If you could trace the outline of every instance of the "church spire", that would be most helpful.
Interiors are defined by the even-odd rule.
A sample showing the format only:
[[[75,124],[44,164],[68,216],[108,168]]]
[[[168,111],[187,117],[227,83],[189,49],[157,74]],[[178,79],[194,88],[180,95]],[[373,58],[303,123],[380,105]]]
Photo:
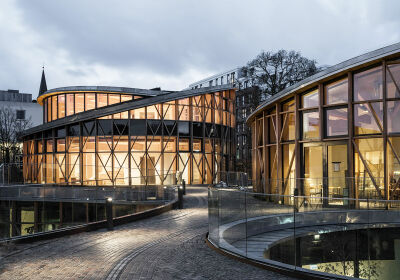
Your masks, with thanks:
[[[45,75],[44,70],[44,65],[42,68],[42,74],[40,86],[39,92],[39,96],[45,92],[47,91],[47,87]]]

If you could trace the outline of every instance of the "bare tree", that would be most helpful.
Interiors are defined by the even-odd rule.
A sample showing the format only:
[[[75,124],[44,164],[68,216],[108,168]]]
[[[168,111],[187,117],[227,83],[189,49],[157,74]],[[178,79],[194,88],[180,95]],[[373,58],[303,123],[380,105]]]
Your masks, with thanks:
[[[1,163],[9,163],[14,157],[16,155],[21,153],[21,148],[20,137],[24,131],[32,126],[31,118],[27,119],[17,119],[16,111],[14,109],[7,107],[0,107],[0,141]]]
[[[274,95],[286,88],[318,72],[315,60],[311,60],[302,56],[299,52],[282,50],[275,53],[262,51],[256,58],[250,61],[241,69],[244,77],[253,85],[257,85],[261,90],[263,94],[263,100],[269,95]]]

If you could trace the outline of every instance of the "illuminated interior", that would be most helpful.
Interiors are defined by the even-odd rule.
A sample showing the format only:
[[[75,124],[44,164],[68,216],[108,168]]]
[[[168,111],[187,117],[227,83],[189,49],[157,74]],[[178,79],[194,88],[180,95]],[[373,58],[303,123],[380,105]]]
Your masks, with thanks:
[[[267,101],[250,116],[247,123],[252,127],[253,183],[255,191],[276,194],[293,195],[296,187],[301,195],[333,198],[329,203],[341,204],[340,198],[367,198],[400,199],[400,60],[397,54],[364,65],[360,64],[356,68],[337,71],[331,76],[327,75],[304,86],[300,82],[297,88],[279,98]]]
[[[96,116],[97,112],[93,112],[93,117],[86,117],[79,121],[69,122],[67,118],[65,124],[48,129],[43,125],[40,131],[26,135],[24,139],[24,179],[26,183],[105,186],[155,185],[174,183],[175,178],[183,179],[190,184],[210,184],[217,179],[218,172],[232,169],[235,152],[234,138],[235,116],[235,97],[234,90],[227,89],[208,93],[197,94],[193,92],[189,98],[179,98],[161,103],[151,102],[155,97],[148,97],[141,99],[135,96],[122,94],[92,93],[70,93],[56,94],[44,99],[44,114],[48,116],[48,126],[54,120],[65,117],[71,117],[77,114],[102,107],[106,108],[112,105],[115,110],[112,114]],[[131,101],[133,110],[119,110],[115,104]],[[146,100],[146,106],[137,106],[135,102]],[[162,95],[168,98],[168,93]]]

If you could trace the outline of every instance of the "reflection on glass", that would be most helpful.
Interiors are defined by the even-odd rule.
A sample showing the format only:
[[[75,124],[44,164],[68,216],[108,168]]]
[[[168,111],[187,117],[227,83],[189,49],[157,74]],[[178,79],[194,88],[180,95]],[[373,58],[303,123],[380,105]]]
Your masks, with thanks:
[[[400,101],[387,101],[387,127],[388,133],[391,133],[400,132]]]
[[[320,137],[319,132],[319,112],[317,111],[314,111],[310,112],[303,112],[303,139],[317,139]]]
[[[348,123],[347,108],[340,108],[336,109],[327,109],[326,112],[326,119],[327,123],[326,130],[327,136],[334,136],[347,135],[348,133]]]
[[[348,79],[346,78],[338,81],[336,81],[325,86],[325,104],[329,104],[346,103],[348,102]]]
[[[379,66],[356,74],[354,76],[354,101],[364,101],[369,100],[382,99],[383,95],[382,84],[382,67]]]
[[[317,89],[302,95],[302,104],[303,108],[307,108],[320,106],[319,105],[319,93]]]
[[[387,66],[386,76],[387,86],[387,98],[399,98],[400,96],[400,64],[393,64]]]
[[[354,127],[356,135],[369,134],[374,134],[381,133],[382,122],[383,116],[383,106],[382,102],[374,102],[376,103],[356,104],[354,106]]]

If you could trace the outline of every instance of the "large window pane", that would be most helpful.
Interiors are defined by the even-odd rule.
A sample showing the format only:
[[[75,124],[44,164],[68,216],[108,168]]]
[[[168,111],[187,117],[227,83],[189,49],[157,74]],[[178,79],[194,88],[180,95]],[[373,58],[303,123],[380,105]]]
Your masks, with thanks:
[[[348,102],[348,82],[347,78],[336,81],[325,86],[325,104],[329,104],[346,103]]]
[[[52,99],[52,119],[53,121],[57,119],[58,118],[57,113],[58,109],[57,108],[57,96],[53,96],[51,97]]]
[[[108,105],[108,99],[107,94],[100,93],[98,94],[97,95],[97,108],[103,107]]]
[[[387,156],[387,166],[389,190],[391,199],[400,199],[400,190],[398,185],[400,178],[400,137],[388,137]]]
[[[85,96],[85,111],[90,110],[91,110],[95,109],[96,101],[96,95],[93,93],[86,93]]]
[[[76,94],[75,97],[75,114],[79,113],[84,111],[84,94]]]
[[[377,187],[383,195],[384,160],[383,157],[383,138],[370,138],[368,139],[356,139],[355,142],[360,153],[359,155],[356,148],[355,150],[354,165],[355,170],[356,184],[360,198],[379,198]],[[370,171],[373,178],[372,180],[369,174]]]
[[[66,97],[67,104],[66,105],[66,112],[67,116],[73,115],[74,113],[74,94],[67,94]]]
[[[282,134],[283,141],[286,141],[295,140],[295,114],[293,113],[287,113],[282,115],[282,121],[284,126],[283,129],[283,136]]]
[[[354,101],[361,101],[378,99],[382,99],[383,94],[382,93],[382,67],[377,67],[361,72],[354,75]]]
[[[52,104],[51,99],[51,97],[49,97],[49,99],[48,97],[46,101],[47,105],[47,120],[48,122],[52,121],[52,115],[51,113],[52,109],[51,102]]]
[[[393,133],[400,132],[400,101],[388,101],[387,104],[387,127],[388,133]]]
[[[174,101],[172,102],[164,103],[163,106],[163,111],[164,119],[167,120],[174,120],[176,119],[175,114],[175,103]]]
[[[294,99],[292,99],[282,104],[282,111],[294,111],[295,109],[295,103]]]
[[[110,105],[118,103],[120,103],[120,95],[118,94],[109,94],[108,97],[108,104]]]
[[[313,111],[311,112],[303,112],[303,139],[318,139],[319,137],[319,112],[317,111]]]
[[[162,117],[162,105],[160,104],[155,104],[157,105],[152,105],[147,107],[147,119],[161,119]]]
[[[65,116],[65,95],[61,94],[63,95],[58,95],[58,117],[60,118],[64,118]]]
[[[347,135],[348,133],[348,123],[347,108],[340,108],[336,109],[327,109],[326,112],[326,122],[327,120],[326,130],[327,136],[332,136]]]
[[[302,104],[303,108],[317,107],[319,104],[319,94],[318,90],[314,90],[310,92],[303,95],[302,96]]]
[[[292,144],[287,145],[282,145],[283,155],[283,176],[284,190],[285,190],[284,194],[287,195],[292,195],[294,194],[295,182],[294,178],[295,178],[295,146],[296,145]]]
[[[133,96],[131,95],[121,95],[121,102],[124,102],[132,100]]]
[[[389,65],[388,64],[386,73],[387,89],[387,98],[399,98],[400,96],[400,64],[395,64],[393,65]]]
[[[348,159],[347,150],[347,145],[336,145],[329,145],[328,148],[327,160],[328,170],[328,179],[327,177],[328,185],[328,193],[329,197],[340,198],[344,197],[348,197],[349,193],[348,187],[349,188],[346,178],[348,176],[347,157]],[[334,201],[330,201],[330,204],[344,204],[341,200]]]
[[[84,185],[94,185],[96,184],[95,177],[95,153],[83,153],[83,180]]]
[[[131,119],[146,119],[146,108],[137,108],[139,109],[135,109],[130,111],[131,117]]]
[[[309,196],[315,196],[322,197],[323,160],[323,151],[322,146],[313,146],[309,147],[304,147],[304,195]]]
[[[383,115],[383,106],[382,102],[359,104],[354,105],[354,127],[356,135],[367,134],[374,134],[381,133],[380,127],[381,127]],[[379,122],[377,124],[376,117]]]

